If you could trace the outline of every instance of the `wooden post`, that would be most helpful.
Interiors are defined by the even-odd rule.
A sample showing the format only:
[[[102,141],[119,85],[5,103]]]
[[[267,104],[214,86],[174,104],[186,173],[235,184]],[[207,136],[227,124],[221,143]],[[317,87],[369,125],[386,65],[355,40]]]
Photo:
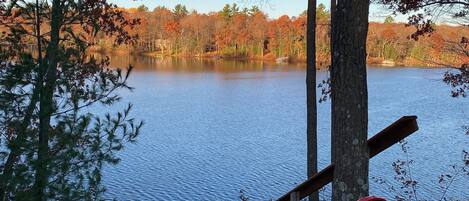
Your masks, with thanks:
[[[290,193],[290,201],[300,201],[299,197],[299,193],[300,192],[294,191]]]

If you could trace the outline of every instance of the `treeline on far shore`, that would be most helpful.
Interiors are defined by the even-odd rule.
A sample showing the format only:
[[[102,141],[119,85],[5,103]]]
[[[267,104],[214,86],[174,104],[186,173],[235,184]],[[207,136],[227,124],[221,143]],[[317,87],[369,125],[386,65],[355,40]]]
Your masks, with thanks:
[[[150,11],[147,7],[143,6],[136,8],[124,9],[130,18],[141,18],[141,24],[130,32],[139,36],[137,41],[133,45],[121,46],[117,47],[112,45],[112,38],[100,34],[92,51],[142,54],[154,56],[168,56],[247,59],[277,60],[281,59],[292,62],[304,62],[306,58],[306,33],[307,17],[305,12],[294,17],[282,16],[276,19],[271,19],[256,6],[249,8],[240,8],[235,4],[227,5],[220,11],[206,14],[195,11],[188,11],[184,5],[178,5],[173,9],[162,7],[157,7]],[[397,65],[434,65],[451,65],[456,66],[469,61],[468,57],[455,51],[455,46],[463,36],[469,35],[469,28],[463,26],[435,25],[436,31],[430,35],[414,40],[409,37],[416,29],[403,23],[395,23],[393,18],[390,16],[385,19],[384,23],[373,22],[369,24],[367,47],[368,56],[367,60],[369,64]],[[320,4],[317,9],[317,37],[316,42],[318,66],[327,66],[330,62],[330,29],[329,25],[330,14],[324,5]]]

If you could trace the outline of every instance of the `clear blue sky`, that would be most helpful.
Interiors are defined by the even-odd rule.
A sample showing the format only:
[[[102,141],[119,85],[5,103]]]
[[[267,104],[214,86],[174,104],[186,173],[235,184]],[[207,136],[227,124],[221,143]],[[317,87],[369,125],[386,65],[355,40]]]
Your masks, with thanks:
[[[282,15],[286,14],[290,16],[297,16],[307,8],[307,0],[134,0],[136,1],[128,0],[109,0],[112,2],[123,7],[136,7],[143,4],[151,10],[157,6],[164,6],[172,9],[177,4],[183,4],[190,10],[196,9],[198,12],[207,13],[213,11],[220,11],[226,3],[230,4],[235,3],[242,7],[250,7],[253,5],[257,5],[272,18],[276,18]],[[390,12],[381,8],[380,6],[372,5],[370,11],[370,20],[377,21],[383,20],[385,16],[390,14]],[[318,4],[323,2],[328,8],[330,0],[318,0]]]

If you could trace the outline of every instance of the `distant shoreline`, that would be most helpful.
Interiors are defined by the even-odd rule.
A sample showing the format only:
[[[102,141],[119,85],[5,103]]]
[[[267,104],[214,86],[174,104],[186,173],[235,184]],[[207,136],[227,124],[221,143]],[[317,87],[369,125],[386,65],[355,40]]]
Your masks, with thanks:
[[[242,56],[234,57],[226,56],[214,54],[196,55],[166,55],[155,52],[129,53],[131,51],[125,51],[121,50],[115,51],[101,51],[91,50],[90,53],[98,54],[107,55],[119,56],[126,55],[156,58],[170,58],[193,59],[220,60],[231,61],[255,61],[264,62],[268,64],[277,65],[283,64],[298,65],[306,65],[306,61],[303,59],[289,58],[287,62],[276,62],[276,58],[266,57],[262,58],[258,57],[240,57]],[[433,64],[427,63],[410,59],[406,61],[398,61],[386,60],[378,58],[367,58],[367,65],[369,66],[386,68],[407,67],[430,68],[448,68],[448,66]],[[330,61],[323,61],[317,60],[317,69],[323,69],[330,65]]]

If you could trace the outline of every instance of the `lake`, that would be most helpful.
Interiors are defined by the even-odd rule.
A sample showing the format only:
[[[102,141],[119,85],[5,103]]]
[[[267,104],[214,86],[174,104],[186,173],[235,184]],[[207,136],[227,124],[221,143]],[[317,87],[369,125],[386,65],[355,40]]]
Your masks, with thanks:
[[[132,63],[136,68],[130,78],[130,85],[136,89],[132,92],[122,91],[123,101],[121,106],[130,102],[134,104],[133,115],[146,123],[136,144],[129,145],[118,155],[123,159],[117,166],[106,166],[103,180],[108,190],[105,196],[122,200],[239,200],[240,189],[252,200],[267,200],[277,198],[305,179],[306,126],[305,67],[298,65],[274,65],[257,62],[183,59],[163,59],[143,57],[112,56],[111,65],[120,68]],[[406,139],[410,147],[409,158],[414,161],[411,167],[412,175],[418,182],[418,199],[434,200],[441,195],[442,190],[438,186],[438,175],[449,171],[452,164],[462,165],[462,150],[469,147],[469,136],[465,136],[462,126],[469,124],[469,98],[450,98],[450,88],[441,81],[445,69],[405,68],[380,68],[370,67],[368,71],[369,95],[369,136],[373,135],[404,115],[417,115],[420,130]],[[370,177],[382,177],[398,187],[394,179],[392,162],[407,157],[396,144],[370,161]],[[330,102],[318,104],[318,118],[319,166],[323,168],[330,163]],[[469,183],[466,176],[455,181],[447,195],[464,200],[469,198]],[[370,179],[371,194],[392,198],[396,194]],[[324,79],[327,73],[318,71],[318,80]],[[327,196],[331,189],[326,189],[322,196]]]

